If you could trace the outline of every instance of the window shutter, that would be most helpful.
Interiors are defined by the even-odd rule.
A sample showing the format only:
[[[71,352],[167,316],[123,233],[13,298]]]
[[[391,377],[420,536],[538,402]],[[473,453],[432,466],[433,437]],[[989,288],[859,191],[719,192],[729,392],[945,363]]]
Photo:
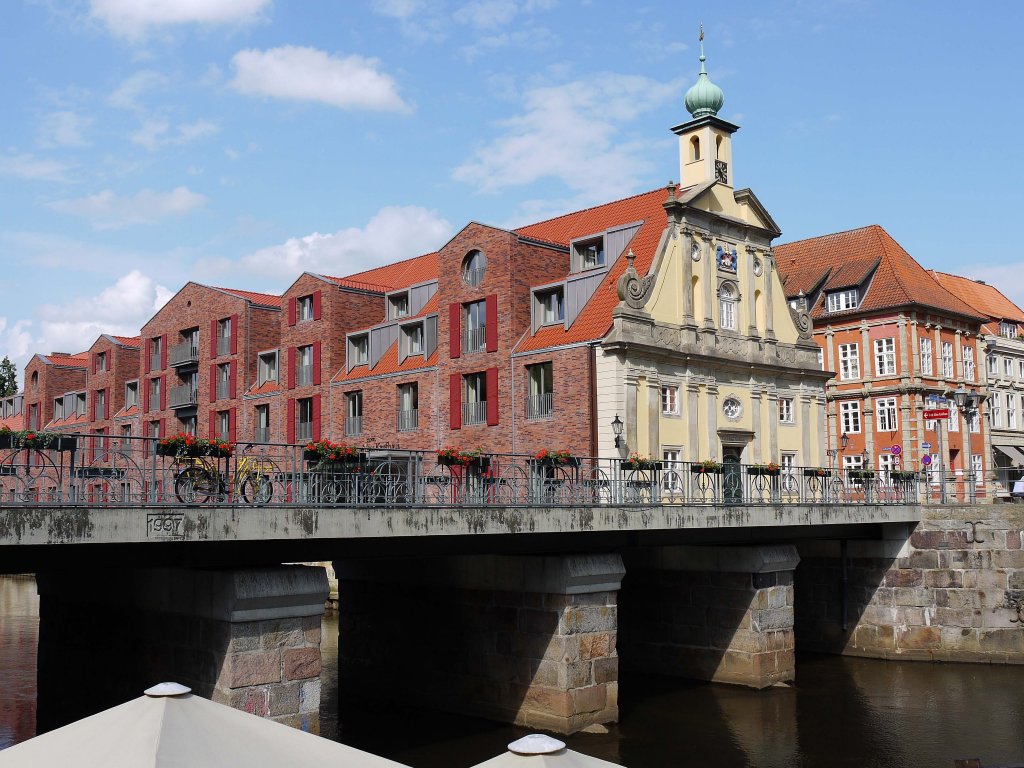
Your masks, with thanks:
[[[218,325],[218,321],[215,319],[211,320],[210,339],[210,359],[215,359],[218,355],[217,335]]]
[[[239,314],[232,314],[230,321],[230,333],[231,345],[230,352],[232,355],[237,354],[239,331]]]
[[[217,415],[216,411],[211,409],[209,413],[209,426],[208,437],[211,438],[216,436],[216,421]]]
[[[140,385],[142,388],[142,400],[143,412],[147,414],[150,410],[150,386],[149,388],[150,381],[147,379],[141,379]]]
[[[97,356],[95,353],[91,355],[91,372],[94,376],[97,372]]]
[[[321,341],[317,341],[313,343],[312,356],[312,383],[315,385],[321,385]]]
[[[93,396],[91,399],[89,411],[90,420],[95,422],[96,418],[96,406],[97,392],[93,392]]]
[[[296,436],[295,407],[295,399],[289,399],[287,405],[287,424],[286,426],[287,442],[294,445]]]
[[[297,317],[297,299],[294,297],[290,297],[288,301],[288,325],[292,326],[296,325]]]
[[[229,364],[229,398],[233,400],[236,396],[237,378],[237,362],[233,362]]]
[[[456,359],[460,357],[461,349],[461,305],[457,303],[451,303],[449,307],[449,350],[451,359]]]
[[[152,348],[151,343],[151,339],[147,339],[145,343],[142,344],[142,353],[144,368],[144,373],[147,374],[151,372],[151,352]]]
[[[311,397],[312,423],[312,437],[313,441],[319,441],[321,437],[321,395],[316,394]]]
[[[166,410],[167,388],[167,378],[167,376],[160,377],[160,410]]]
[[[163,334],[161,342],[161,370],[166,370],[168,365],[168,334]]]
[[[217,399],[217,364],[211,363],[210,365],[209,388],[209,402],[214,403]]]
[[[498,345],[498,328],[497,295],[493,294],[486,297],[485,307],[486,321],[486,350],[489,352],[497,351]]]
[[[312,294],[313,308],[313,320],[321,320],[321,311],[322,291],[318,290]]]
[[[236,415],[237,409],[232,407],[229,411],[229,421],[228,440],[231,444],[236,442]]]
[[[165,419],[160,419],[158,426],[158,437],[166,437],[165,423]]]
[[[288,369],[287,373],[288,389],[294,389],[296,385],[296,348],[292,347],[288,349],[288,361],[287,365]]]
[[[461,429],[462,422],[461,413],[461,387],[462,383],[460,374],[452,373],[450,377],[450,429],[455,430]]]
[[[105,390],[104,407],[104,419],[109,419],[110,417],[111,391],[110,387]]]
[[[490,426],[498,425],[499,421],[498,376],[498,368],[491,368],[486,371],[487,404],[486,408],[487,412],[487,424]]]

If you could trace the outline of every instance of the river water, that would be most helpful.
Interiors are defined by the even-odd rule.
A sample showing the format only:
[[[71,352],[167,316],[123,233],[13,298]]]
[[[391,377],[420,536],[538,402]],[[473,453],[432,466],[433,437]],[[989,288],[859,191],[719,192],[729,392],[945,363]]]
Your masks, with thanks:
[[[621,721],[605,734],[579,734],[567,739],[570,748],[632,768],[703,767],[728,768],[952,768],[954,758],[980,757],[984,766],[1024,765],[1024,667],[879,661],[803,655],[798,658],[797,685],[763,692],[661,678],[625,678],[620,685]],[[322,734],[417,768],[467,768],[503,752],[506,744],[527,731],[472,718],[391,707],[339,707],[335,673],[337,665],[337,617],[327,616],[324,621]],[[32,736],[35,718],[35,658],[38,606],[33,580],[0,576],[0,749]]]

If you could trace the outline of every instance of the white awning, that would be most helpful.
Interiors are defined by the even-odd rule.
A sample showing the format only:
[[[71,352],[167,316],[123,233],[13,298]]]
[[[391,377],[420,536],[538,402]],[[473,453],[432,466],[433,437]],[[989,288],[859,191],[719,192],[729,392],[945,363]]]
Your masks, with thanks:
[[[1024,452],[1013,446],[995,445],[994,448],[1008,457],[1019,466],[1024,467]]]

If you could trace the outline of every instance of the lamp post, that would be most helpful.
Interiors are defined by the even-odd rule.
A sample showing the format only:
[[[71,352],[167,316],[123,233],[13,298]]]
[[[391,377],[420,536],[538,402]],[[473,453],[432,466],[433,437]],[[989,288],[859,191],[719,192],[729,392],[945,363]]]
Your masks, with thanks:
[[[611,423],[611,425],[614,437],[614,448],[620,448],[621,444],[621,437],[624,425],[617,413]]]
[[[964,415],[966,426],[964,439],[966,458],[964,475],[965,479],[965,500],[973,498],[977,489],[974,483],[973,460],[971,446],[971,429],[974,417],[978,412],[983,398],[976,390],[969,391],[961,385],[953,394],[954,400],[958,408]]]
[[[830,469],[832,468],[838,454],[846,450],[849,440],[848,436],[845,432],[841,434],[840,441],[841,447],[827,449],[826,453],[829,457],[830,463]]]

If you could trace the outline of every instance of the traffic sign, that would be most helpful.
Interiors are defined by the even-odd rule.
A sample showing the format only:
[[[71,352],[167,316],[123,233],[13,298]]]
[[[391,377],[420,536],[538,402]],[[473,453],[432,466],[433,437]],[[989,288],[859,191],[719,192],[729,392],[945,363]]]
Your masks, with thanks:
[[[893,456],[900,456],[902,450],[901,445],[898,444],[891,446],[890,450]]]
[[[949,417],[950,413],[948,408],[944,408],[942,409],[932,409],[924,410],[923,417],[927,420],[945,419]]]
[[[932,459],[930,455],[926,455],[922,456],[921,461],[924,466],[928,466],[932,463]]]
[[[922,442],[921,446],[923,450],[929,450],[931,447],[931,443],[929,442]]]

